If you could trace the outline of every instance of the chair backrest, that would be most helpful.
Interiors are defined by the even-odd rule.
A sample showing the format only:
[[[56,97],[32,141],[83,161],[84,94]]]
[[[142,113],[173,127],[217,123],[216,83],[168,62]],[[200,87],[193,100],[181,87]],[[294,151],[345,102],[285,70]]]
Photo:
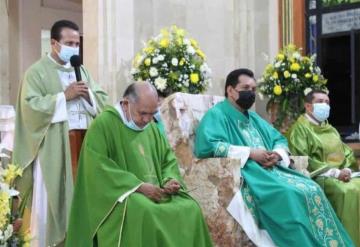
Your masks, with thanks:
[[[162,120],[163,120],[169,142],[183,165],[188,162],[190,162],[193,157],[194,135],[197,125],[206,112],[217,103],[225,98],[221,96],[199,95],[180,93],[175,93],[164,100],[161,107]]]

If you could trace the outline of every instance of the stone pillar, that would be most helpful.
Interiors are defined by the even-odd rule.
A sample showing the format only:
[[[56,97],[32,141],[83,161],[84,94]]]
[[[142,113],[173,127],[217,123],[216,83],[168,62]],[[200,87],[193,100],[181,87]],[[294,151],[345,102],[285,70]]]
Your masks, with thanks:
[[[9,47],[8,14],[8,0],[0,0],[0,31],[1,29],[0,36],[0,104],[9,104],[9,95],[10,91],[9,76]]]
[[[212,87],[208,90],[207,94],[224,95],[224,83],[226,75],[232,70],[239,67],[247,67],[255,71],[257,78],[261,75],[267,62],[263,59],[263,53],[272,56],[277,52],[278,46],[278,0],[232,0],[228,1],[218,0],[209,1],[203,0],[184,1],[180,0],[139,0],[135,1],[129,0],[83,0],[84,48],[84,64],[88,67],[95,78],[110,95],[112,101],[119,99],[126,85],[131,82],[130,73],[131,61],[135,54],[150,37],[158,34],[161,28],[170,26],[174,24],[187,30],[189,36],[198,40],[201,48],[207,56],[208,63],[213,72],[213,78]]]

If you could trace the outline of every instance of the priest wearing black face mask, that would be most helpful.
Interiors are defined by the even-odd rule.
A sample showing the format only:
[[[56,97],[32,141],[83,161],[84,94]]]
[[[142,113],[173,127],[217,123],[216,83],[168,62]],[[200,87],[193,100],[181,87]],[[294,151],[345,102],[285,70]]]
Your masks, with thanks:
[[[249,110],[255,101],[256,82],[252,71],[245,69],[238,69],[231,72],[226,78],[225,93],[226,99],[216,105],[205,114],[196,131],[195,155],[200,158],[221,157],[239,158],[241,165],[240,173],[243,178],[243,182],[240,192],[236,193],[228,208],[229,213],[237,220],[251,240],[258,246],[326,246],[330,243],[338,243],[338,246],[353,246],[350,239],[333,211],[322,190],[316,183],[289,168],[288,145],[286,139],[266,121],[253,111]],[[320,219],[324,229],[329,229],[332,233],[331,237],[327,235],[327,231],[314,231]],[[325,219],[331,219],[328,222],[318,218],[320,214]],[[313,198],[317,198],[315,203]]]

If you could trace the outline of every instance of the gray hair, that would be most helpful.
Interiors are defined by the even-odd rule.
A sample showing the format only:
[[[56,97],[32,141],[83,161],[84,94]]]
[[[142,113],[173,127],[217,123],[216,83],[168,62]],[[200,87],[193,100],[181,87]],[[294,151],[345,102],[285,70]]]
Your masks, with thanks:
[[[134,103],[138,101],[139,98],[138,93],[138,89],[140,85],[146,84],[151,90],[156,95],[157,95],[157,91],[154,86],[150,83],[146,81],[144,82],[135,82],[130,84],[125,90],[123,96],[123,98],[128,97],[130,101]]]

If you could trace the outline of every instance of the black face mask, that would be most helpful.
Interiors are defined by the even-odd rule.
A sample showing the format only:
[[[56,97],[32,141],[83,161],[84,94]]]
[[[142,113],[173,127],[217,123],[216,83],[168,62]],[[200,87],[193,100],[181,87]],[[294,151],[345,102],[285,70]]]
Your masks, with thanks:
[[[241,108],[245,110],[247,110],[254,104],[255,100],[255,92],[249,90],[247,91],[239,91],[239,97],[236,101],[237,105]]]

